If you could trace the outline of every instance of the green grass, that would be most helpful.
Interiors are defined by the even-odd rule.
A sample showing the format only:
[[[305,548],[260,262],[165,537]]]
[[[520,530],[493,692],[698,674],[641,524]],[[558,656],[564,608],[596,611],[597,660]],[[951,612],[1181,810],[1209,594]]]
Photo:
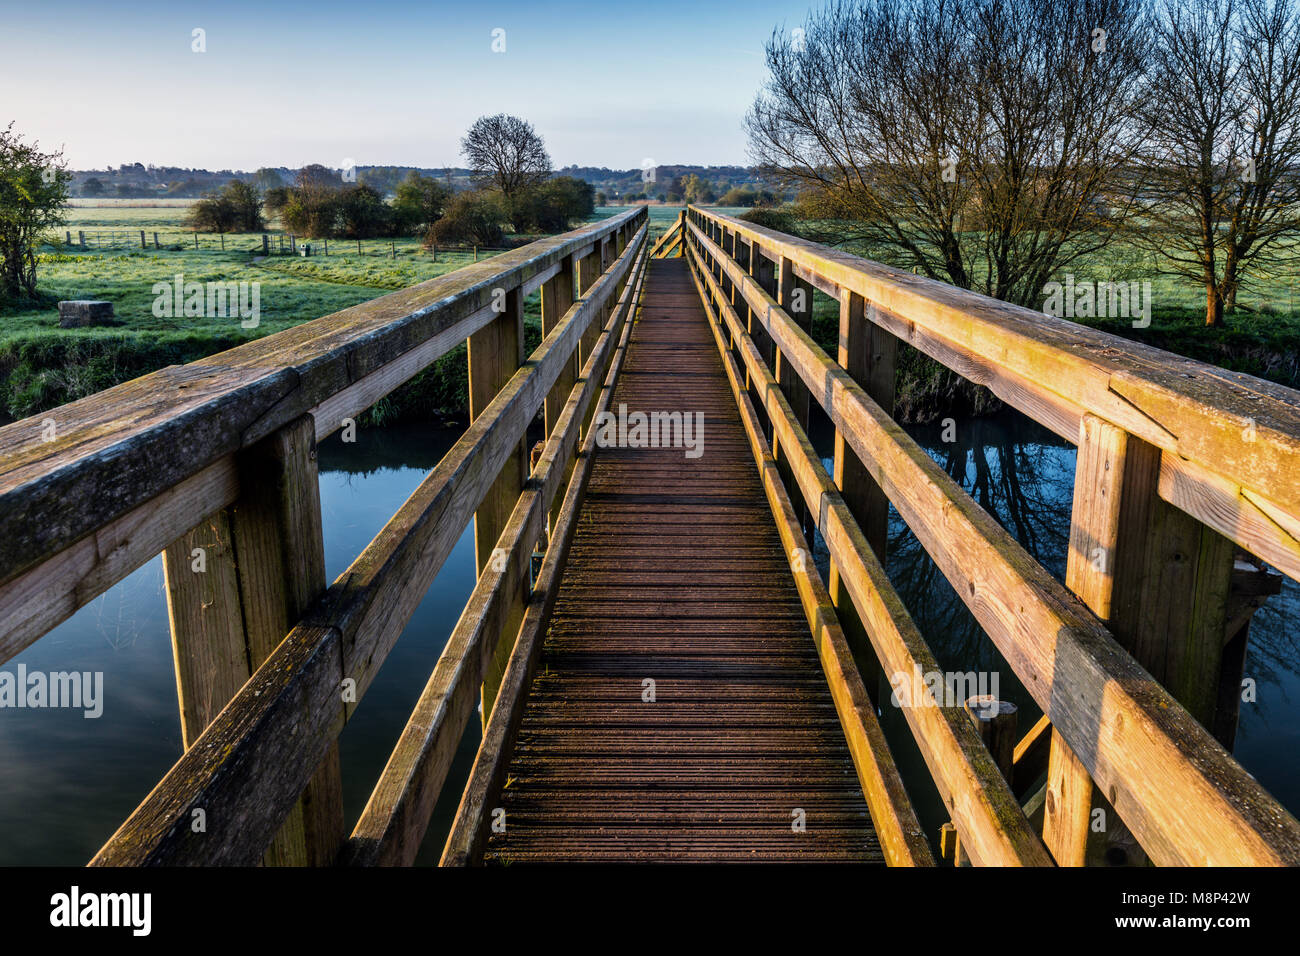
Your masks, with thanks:
[[[0,310],[0,417],[25,417],[170,364],[182,364],[458,269],[474,261],[473,253],[440,251],[436,263],[416,239],[363,240],[360,255],[355,241],[330,240],[328,256],[319,241],[311,258],[260,254],[261,234],[227,235],[223,253],[218,236],[200,235],[198,250],[181,226],[189,200],[80,200],[70,209],[67,229],[143,229],[160,232],[165,248],[78,249],[55,242],[43,249],[38,272],[45,302]],[[1242,294],[1241,303],[1249,309],[1229,316],[1226,329],[1204,328],[1202,291],[1187,281],[1160,275],[1151,256],[1119,245],[1071,270],[1079,281],[1151,280],[1155,309],[1151,328],[1139,330],[1122,320],[1088,319],[1095,327],[1198,359],[1300,388],[1300,284],[1294,276],[1266,276]],[[978,414],[995,406],[985,391],[906,347],[899,358],[898,415],[904,421],[925,421],[956,413]],[[178,272],[188,281],[254,281],[260,283],[261,321],[255,330],[242,330],[238,318],[155,318],[153,284],[170,281]],[[465,405],[463,346],[377,406],[371,413],[378,421],[462,411]],[[105,299],[114,303],[118,326],[102,328],[60,330],[55,302],[72,298]],[[838,304],[819,293],[815,296],[814,336],[830,353],[836,348]],[[652,240],[672,226],[683,207],[651,204],[648,208]],[[536,293],[526,304],[526,336],[530,351],[541,340]],[[598,207],[595,218],[606,218],[630,207]],[[734,215],[744,210],[718,209]]]
[[[178,243],[161,249],[68,247],[59,241],[43,247],[38,267],[39,287],[44,301],[0,309],[0,418],[18,419],[72,401],[169,364],[182,364],[462,268],[474,261],[474,253],[439,251],[436,263],[416,239],[362,240],[360,255],[355,241],[331,240],[327,257],[322,243],[313,243],[317,256],[260,256],[261,235],[226,235],[224,252],[217,237],[202,234],[198,250],[183,234]],[[178,273],[188,282],[243,281],[260,283],[260,324],[253,330],[242,329],[239,318],[155,317],[155,283],[170,283]],[[465,404],[463,346],[373,410],[378,419],[459,411]],[[70,208],[68,230],[150,225],[162,230],[177,227],[189,203],[155,206],[127,205],[123,202]],[[57,301],[78,297],[113,302],[116,326],[65,330],[58,325]],[[536,294],[526,306],[526,329],[533,344],[540,340]],[[480,258],[497,254],[483,249]]]
[[[1106,332],[1210,364],[1259,377],[1300,390],[1300,270],[1255,276],[1239,295],[1240,310],[1227,316],[1224,327],[1210,328],[1204,324],[1204,289],[1185,279],[1159,273],[1160,263],[1152,253],[1118,242],[1087,261],[1080,261],[1069,268],[1076,282],[1150,281],[1152,310],[1150,327],[1134,328],[1132,319],[1088,318],[1073,320]],[[948,415],[980,415],[996,410],[999,404],[991,393],[906,345],[899,350],[895,417],[904,422],[932,422]],[[838,303],[818,292],[814,297],[813,336],[828,353],[835,354],[838,331]],[[850,249],[858,254],[867,254],[865,249]]]

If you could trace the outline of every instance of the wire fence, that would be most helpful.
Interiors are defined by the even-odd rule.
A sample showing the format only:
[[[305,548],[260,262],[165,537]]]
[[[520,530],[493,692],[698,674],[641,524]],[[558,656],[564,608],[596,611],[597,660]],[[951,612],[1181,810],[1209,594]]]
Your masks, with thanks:
[[[254,257],[287,256],[307,257],[337,255],[351,255],[396,258],[402,254],[427,254],[436,262],[440,254],[472,254],[475,260],[502,252],[504,248],[469,245],[425,245],[419,240],[408,237],[356,239],[348,238],[308,238],[285,232],[245,233],[203,233],[191,231],[136,229],[67,229],[46,236],[48,244],[86,250],[150,249],[177,251],[244,252]]]

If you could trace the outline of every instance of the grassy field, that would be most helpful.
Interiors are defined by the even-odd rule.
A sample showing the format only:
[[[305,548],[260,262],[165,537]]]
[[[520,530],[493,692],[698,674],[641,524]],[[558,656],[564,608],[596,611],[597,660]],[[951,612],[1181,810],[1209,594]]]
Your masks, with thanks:
[[[437,261],[414,239],[355,241],[335,240],[313,243],[314,256],[261,255],[261,234],[194,235],[182,225],[193,200],[73,200],[65,223],[40,252],[40,290],[50,301],[0,312],[0,420],[21,418],[82,397],[169,364],[182,364],[458,269],[474,261],[473,251],[439,251]],[[261,320],[255,329],[243,329],[238,318],[156,317],[154,283],[169,282],[180,273],[186,282],[243,281],[259,283]],[[379,420],[462,410],[465,404],[465,358],[463,346],[384,402],[373,414]],[[113,302],[117,324],[108,328],[60,329],[55,300],[98,299]],[[531,348],[540,340],[539,296],[535,293],[525,304],[526,337]],[[650,206],[652,235],[671,227],[682,207]],[[627,207],[601,207],[595,218],[617,214]],[[139,230],[146,232],[147,248],[140,248]],[[86,249],[76,244],[82,231],[86,232]],[[498,253],[480,249],[480,258]],[[62,241],[71,232],[74,246]],[[161,248],[153,248],[155,231]]]
[[[461,268],[474,260],[474,253],[440,251],[437,261],[414,239],[353,241],[341,240],[314,244],[314,256],[261,255],[261,234],[200,235],[196,238],[182,226],[192,200],[73,200],[66,224],[40,254],[40,288],[50,302],[0,312],[0,418],[19,418],[68,402],[168,364],[181,364]],[[1265,277],[1240,296],[1248,310],[1230,317],[1227,329],[1209,330],[1202,325],[1203,292],[1188,282],[1158,274],[1158,263],[1137,251],[1114,246],[1101,257],[1073,268],[1077,280],[1104,281],[1151,280],[1154,312],[1151,328],[1136,330],[1125,320],[1087,320],[1089,324],[1199,359],[1300,387],[1300,281],[1295,274]],[[160,318],[153,315],[154,283],[171,281],[179,273],[187,282],[232,281],[259,283],[261,319],[256,329],[243,329],[238,318]],[[900,416],[925,421],[955,406],[979,413],[987,400],[952,373],[917,357],[904,360],[899,390]],[[461,348],[378,410],[379,417],[457,410],[464,406],[464,354]],[[67,330],[59,328],[54,301],[74,298],[103,299],[114,303],[117,326]],[[814,332],[824,348],[834,349],[838,319],[836,303],[818,292]],[[682,207],[651,204],[649,211],[652,239],[671,227]],[[529,343],[541,340],[536,293],[526,305]],[[65,246],[62,235],[87,233],[87,248]],[[600,207],[596,218],[617,214],[627,207]],[[145,230],[149,248],[140,249],[138,231]],[[109,232],[116,233],[116,246],[107,246]],[[151,245],[156,231],[162,248]]]

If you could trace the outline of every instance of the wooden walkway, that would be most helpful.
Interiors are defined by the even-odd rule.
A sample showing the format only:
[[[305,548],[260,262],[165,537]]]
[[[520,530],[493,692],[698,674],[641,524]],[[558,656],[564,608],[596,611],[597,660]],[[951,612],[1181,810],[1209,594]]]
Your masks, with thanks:
[[[499,807],[506,809],[506,832],[489,838],[485,861],[883,861],[857,777],[701,303],[683,259],[652,259],[642,306],[611,408],[704,413],[703,455],[689,460],[681,448],[603,449],[598,453],[533,686],[529,693]],[[646,679],[654,681],[654,702],[646,701]],[[797,809],[802,810],[807,829],[796,831]]]

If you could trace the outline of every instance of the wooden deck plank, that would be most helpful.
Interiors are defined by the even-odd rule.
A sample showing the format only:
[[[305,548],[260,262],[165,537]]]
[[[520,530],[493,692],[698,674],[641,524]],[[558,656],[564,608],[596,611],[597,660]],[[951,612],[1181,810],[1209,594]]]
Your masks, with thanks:
[[[643,307],[614,395],[614,409],[704,413],[704,454],[689,460],[681,448],[602,449],[597,456],[534,683],[529,692],[501,800],[507,827],[487,841],[486,862],[603,861],[883,861],[845,739],[710,331],[683,259],[652,260]],[[655,702],[642,700],[645,678],[655,680]],[[807,830],[791,826],[802,809]]]

